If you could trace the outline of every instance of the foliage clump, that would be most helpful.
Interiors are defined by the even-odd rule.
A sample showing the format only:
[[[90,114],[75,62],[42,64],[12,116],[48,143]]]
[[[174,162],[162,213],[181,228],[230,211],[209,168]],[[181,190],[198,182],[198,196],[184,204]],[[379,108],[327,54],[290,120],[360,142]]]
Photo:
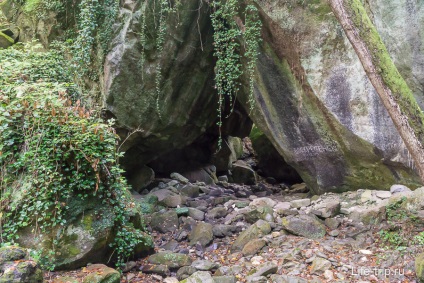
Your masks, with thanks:
[[[94,196],[113,209],[117,234],[112,245],[116,250],[119,266],[131,254],[135,246],[143,242],[147,245],[151,245],[150,238],[130,223],[130,210],[136,205],[129,199],[127,191],[128,187],[117,162],[119,156],[116,151],[117,136],[112,126],[113,122],[104,123],[95,112],[85,108],[78,98],[77,88],[71,81],[71,72],[66,65],[62,52],[54,49],[48,52],[37,52],[37,46],[24,45],[17,45],[0,51],[0,188],[1,196],[0,201],[1,239],[3,243],[18,241],[19,230],[27,226],[35,227],[36,233],[46,233],[50,230],[67,224],[65,216],[70,198],[83,199]]]

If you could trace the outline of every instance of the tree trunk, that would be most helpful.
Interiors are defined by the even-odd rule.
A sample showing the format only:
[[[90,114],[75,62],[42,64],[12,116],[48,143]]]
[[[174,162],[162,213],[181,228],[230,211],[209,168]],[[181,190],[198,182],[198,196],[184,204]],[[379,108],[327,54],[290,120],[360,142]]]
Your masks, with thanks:
[[[372,22],[369,18],[360,0],[329,0],[333,12],[337,18],[349,40],[354,48],[365,70],[368,77],[376,90],[410,153],[414,160],[415,166],[423,184],[424,182],[424,152],[423,148],[424,134],[424,116],[411,91],[402,77],[391,59],[387,50]]]

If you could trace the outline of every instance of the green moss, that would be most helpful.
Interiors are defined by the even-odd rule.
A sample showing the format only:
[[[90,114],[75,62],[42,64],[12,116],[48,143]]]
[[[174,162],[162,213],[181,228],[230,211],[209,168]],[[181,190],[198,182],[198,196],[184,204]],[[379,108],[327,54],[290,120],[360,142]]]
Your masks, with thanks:
[[[42,0],[26,0],[25,5],[24,3],[23,10],[24,12],[29,14],[35,12],[39,5],[40,5],[41,1]]]
[[[332,15],[331,7],[330,6],[327,1],[323,0],[311,0],[309,4],[310,11],[317,16],[320,21],[324,20],[327,16]]]
[[[14,39],[0,31],[0,37],[2,37],[8,41],[9,43],[10,41],[10,45],[14,44]]]
[[[89,231],[93,229],[93,216],[90,214],[86,215],[84,215],[83,219],[82,217],[82,222],[84,229]]]
[[[253,141],[259,139],[263,134],[256,125],[254,125],[251,131],[249,136],[253,143]]]
[[[68,249],[69,253],[71,257],[74,257],[80,254],[81,250],[74,246],[70,246]]]
[[[359,31],[359,34],[362,40],[367,44],[368,50],[372,56],[372,61],[377,71],[381,77],[384,83],[391,91],[394,98],[399,105],[402,112],[409,117],[408,121],[420,141],[423,145],[424,137],[424,116],[410,89],[394,64],[380,36],[372,22],[368,16],[365,9],[360,0],[350,0],[346,1],[348,13],[349,13],[353,22]]]

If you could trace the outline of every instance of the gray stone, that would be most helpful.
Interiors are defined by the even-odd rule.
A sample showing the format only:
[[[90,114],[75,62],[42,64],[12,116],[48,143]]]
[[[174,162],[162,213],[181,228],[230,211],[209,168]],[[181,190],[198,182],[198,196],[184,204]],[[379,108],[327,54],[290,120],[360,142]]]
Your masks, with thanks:
[[[147,274],[157,274],[165,277],[170,275],[170,271],[167,265],[159,264],[148,264],[140,267],[140,271]]]
[[[205,200],[190,200],[192,201],[188,201],[188,205],[191,207],[196,208],[203,207],[207,207],[208,205],[207,201]],[[201,209],[200,209],[200,210],[204,211]]]
[[[340,233],[340,231],[338,230],[331,230],[333,231],[329,231],[328,234],[329,235],[333,237],[337,237]]]
[[[320,257],[316,257],[313,261],[311,267],[311,273],[314,274],[321,275],[327,270],[331,268],[331,262],[328,260]]]
[[[325,208],[321,209],[321,216],[324,218],[328,218],[333,217],[339,214],[341,206],[339,201],[333,201],[325,203]]]
[[[214,281],[210,273],[206,271],[198,271],[194,273],[191,276],[186,279],[185,283],[214,283]]]
[[[216,269],[219,268],[219,264],[216,263],[208,260],[203,260],[199,259],[192,262],[191,266],[201,271],[211,271]]]
[[[215,153],[212,159],[212,163],[216,166],[218,172],[228,172],[232,168],[232,164],[238,160],[242,156],[243,152],[243,142],[240,138],[236,137],[229,136],[227,137],[223,137],[223,141],[221,147],[219,151]],[[223,182],[228,182],[228,178],[227,180]],[[223,181],[219,180],[221,182]]]
[[[378,224],[382,222],[382,221],[386,219],[386,210],[384,205],[380,204],[379,205],[368,208],[360,208],[356,207],[352,209],[350,214],[349,215],[349,219],[352,219],[353,221],[358,223],[361,222],[366,225],[371,224]]]
[[[325,227],[316,217],[307,215],[301,215],[297,216],[290,216],[282,218],[282,223],[284,228],[291,233],[308,238],[313,239],[318,239],[324,237],[326,231]]]
[[[200,210],[195,208],[189,207],[188,210],[188,215],[194,219],[199,221],[203,221],[205,217],[205,213],[204,212]]]
[[[232,245],[231,250],[232,252],[241,251],[247,243],[262,236],[269,234],[271,230],[270,224],[262,220],[258,220],[255,224],[253,224],[239,235]]]
[[[236,228],[234,225],[218,224],[213,226],[213,235],[216,237],[223,237],[230,236],[235,232]]]
[[[173,232],[177,230],[179,225],[178,218],[178,216],[176,212],[172,210],[168,210],[170,211],[162,212],[158,212],[153,214],[151,218],[151,222],[150,225],[152,229],[162,233]]]
[[[273,209],[270,207],[265,205],[255,208],[251,207],[251,209],[244,213],[245,220],[249,223],[253,223],[260,219],[270,222],[274,222]]]
[[[196,225],[196,226],[191,232],[189,236],[190,244],[191,245],[195,245],[199,242],[203,247],[207,246],[208,244],[212,242],[213,238],[212,225],[208,223],[200,222]]]
[[[178,268],[183,266],[187,266],[191,264],[191,260],[189,256],[184,254],[178,253],[174,253],[166,251],[167,252],[160,252],[152,255],[147,258],[148,262],[152,264],[159,265],[166,265],[170,268]]]
[[[187,278],[191,275],[197,271],[196,268],[195,268],[191,266],[184,266],[177,270],[177,272],[176,275],[179,280],[182,280]]]
[[[291,205],[290,202],[280,202],[275,205],[274,210],[280,215],[287,215],[286,212],[291,209]]]
[[[338,228],[340,226],[341,222],[339,219],[335,218],[326,218],[324,222],[327,227],[333,230]]]
[[[173,252],[177,250],[178,249],[178,245],[179,245],[177,241],[173,239],[170,240],[170,241],[165,244],[161,246],[162,249]]]
[[[211,219],[216,219],[225,217],[228,213],[227,209],[224,207],[215,207],[208,211],[206,215],[206,218]]]
[[[254,239],[245,244],[242,250],[243,255],[248,256],[254,255],[258,252],[266,245],[266,241],[262,239]]]
[[[278,275],[274,274],[270,276],[271,282],[276,283],[308,283],[308,281],[304,279],[299,277],[283,275]]]
[[[375,194],[378,198],[383,199],[387,199],[391,197],[392,195],[392,193],[388,191],[376,191]]]
[[[310,205],[311,203],[310,199],[300,199],[298,200],[294,200],[290,202],[291,206],[294,208],[306,207]]]
[[[206,167],[186,172],[184,172],[184,176],[186,176],[189,180],[191,182],[195,183],[195,182],[207,184],[205,185],[211,185],[215,184],[218,180],[216,176],[215,166],[208,166]],[[203,186],[199,188],[206,193],[204,190],[207,187]]]
[[[178,173],[174,172],[175,173],[171,173],[170,177],[173,179],[178,181],[184,184],[186,184],[190,181],[187,178]]]
[[[252,206],[267,206],[273,208],[277,203],[277,202],[271,199],[266,197],[261,197],[263,198],[257,198],[253,200],[250,204]]]
[[[407,187],[403,185],[399,185],[395,184],[397,185],[392,185],[390,188],[390,193],[395,194],[407,192],[412,192],[410,191],[412,190]]]
[[[191,184],[186,184],[185,186],[180,189],[181,193],[182,194],[192,198],[198,197],[200,193],[200,191],[199,186]]]
[[[266,275],[275,274],[278,270],[278,265],[270,262],[267,262],[258,266],[256,272],[251,276],[253,277],[268,276]]]
[[[247,283],[266,283],[268,282],[266,277],[264,276],[248,276],[247,279]]]
[[[235,283],[237,282],[237,278],[234,276],[215,276],[213,277],[214,283]]]
[[[162,201],[167,207],[172,208],[178,207],[184,204],[185,204],[185,198],[180,195],[173,195],[167,197]]]
[[[176,193],[169,189],[173,187],[167,187],[167,188],[156,190],[149,193],[146,197],[151,196],[156,196],[158,201],[161,202],[166,198],[171,197],[179,194]]]

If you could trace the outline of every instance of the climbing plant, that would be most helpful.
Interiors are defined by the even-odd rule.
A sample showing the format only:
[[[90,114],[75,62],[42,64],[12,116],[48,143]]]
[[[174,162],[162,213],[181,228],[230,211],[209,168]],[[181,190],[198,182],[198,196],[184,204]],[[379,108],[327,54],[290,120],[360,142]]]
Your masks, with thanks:
[[[80,79],[89,74],[92,79],[96,79],[96,72],[90,72],[90,67],[92,66],[94,49],[96,48],[101,55],[101,64],[103,63],[104,57],[108,50],[109,43],[112,35],[112,27],[118,12],[119,6],[119,0],[104,0],[101,2],[98,0],[82,0],[79,5],[79,11],[77,25],[77,37],[73,40],[72,53],[74,71],[74,75]]]
[[[247,63],[246,70],[249,83],[249,101],[250,109],[252,112],[254,105],[254,79],[255,75],[256,61],[259,55],[259,45],[261,41],[261,22],[258,16],[258,11],[255,6],[250,4],[246,6],[245,13],[245,30],[243,35],[245,43],[245,51],[244,55],[246,58]]]
[[[157,33],[156,38],[156,47],[157,57],[160,58],[163,56],[163,52],[167,27],[167,21],[168,17],[172,14],[176,14],[178,10],[178,7],[181,7],[181,2],[178,0],[173,3],[169,0],[160,0],[159,5],[159,9],[154,13],[158,15],[158,21],[156,29]],[[156,96],[156,111],[161,119],[160,102],[160,98],[162,90],[162,80],[163,82],[162,67],[160,60],[156,66],[155,86]],[[145,32],[145,28],[143,31]],[[144,54],[141,55],[144,56]]]
[[[214,31],[213,37],[214,41],[214,56],[217,58],[215,70],[215,85],[218,95],[218,120],[217,124],[220,130],[218,145],[219,149],[222,143],[221,132],[221,128],[223,120],[223,108],[227,100],[232,110],[235,98],[241,86],[240,79],[243,73],[243,67],[242,60],[244,56],[247,63],[246,71],[249,81],[249,103],[252,110],[254,103],[253,93],[254,89],[254,76],[256,59],[257,59],[260,40],[261,23],[258,17],[257,9],[254,5],[250,4],[245,7],[243,12],[244,18],[244,26],[240,27],[236,21],[240,13],[240,3],[236,0],[214,0],[211,4],[213,10],[211,14],[211,18]]]
[[[116,150],[117,137],[113,128],[113,121],[105,123],[97,117],[93,111],[87,109],[79,100],[75,101],[77,88],[71,81],[72,73],[66,65],[62,52],[55,50],[47,52],[30,52],[33,47],[17,45],[13,48],[0,50],[0,118],[0,208],[1,242],[14,242],[18,240],[20,229],[28,226],[35,227],[35,233],[43,234],[66,225],[66,215],[70,200],[95,197],[101,200],[104,205],[112,208],[117,232],[115,240],[111,245],[116,251],[118,265],[123,264],[136,245],[143,243],[151,246],[151,239],[140,230],[135,228],[130,221],[131,209],[135,204],[130,201],[127,191],[128,187],[117,163],[118,154]],[[60,232],[53,241],[52,251],[60,236]],[[50,268],[55,267],[49,263]]]

